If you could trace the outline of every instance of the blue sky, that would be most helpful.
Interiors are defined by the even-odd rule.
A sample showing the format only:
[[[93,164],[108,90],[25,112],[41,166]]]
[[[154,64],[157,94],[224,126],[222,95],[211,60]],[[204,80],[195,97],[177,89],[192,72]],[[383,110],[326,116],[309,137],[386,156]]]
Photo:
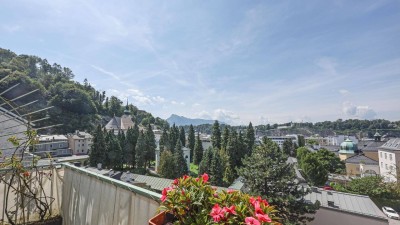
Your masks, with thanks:
[[[295,121],[317,121],[355,118],[400,120],[400,1],[340,1],[148,1],[109,1],[81,0],[61,1],[55,0],[33,1],[3,0],[0,9],[0,47],[22,54],[36,55],[74,70],[75,79],[81,83],[86,77],[96,88],[129,101],[159,117],[166,118],[173,113],[193,118],[217,119],[233,124],[247,124],[250,120],[255,124]]]

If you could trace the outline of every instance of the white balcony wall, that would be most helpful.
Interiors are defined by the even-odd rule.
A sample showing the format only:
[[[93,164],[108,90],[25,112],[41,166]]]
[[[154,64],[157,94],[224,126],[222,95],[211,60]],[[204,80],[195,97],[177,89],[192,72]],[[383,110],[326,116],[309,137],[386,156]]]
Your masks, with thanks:
[[[21,181],[14,177],[11,188],[5,183],[9,183],[11,179],[11,174],[4,170],[0,173],[5,182],[0,182],[0,224],[5,223],[6,225],[8,221],[5,210],[10,211],[14,211],[17,213],[12,216],[13,221],[18,221],[18,223],[23,224],[29,222],[38,221],[39,217],[37,209],[32,199],[25,197],[25,199],[21,199],[22,194],[16,194],[20,191],[18,183]],[[50,206],[50,211],[48,215],[60,215],[62,182],[62,170],[59,170],[55,169],[41,169],[36,172],[29,171],[31,175],[26,179],[31,187],[38,187],[31,189],[40,197],[44,200],[44,195]],[[43,188],[40,188],[38,184],[40,179]],[[36,179],[41,176],[43,178]],[[9,199],[5,199],[7,195]]]
[[[148,224],[148,220],[155,215],[159,206],[158,200],[160,195],[142,188],[138,187],[100,175],[83,170],[83,169],[68,165],[64,167],[64,178],[62,210],[63,222],[64,225],[139,225]]]

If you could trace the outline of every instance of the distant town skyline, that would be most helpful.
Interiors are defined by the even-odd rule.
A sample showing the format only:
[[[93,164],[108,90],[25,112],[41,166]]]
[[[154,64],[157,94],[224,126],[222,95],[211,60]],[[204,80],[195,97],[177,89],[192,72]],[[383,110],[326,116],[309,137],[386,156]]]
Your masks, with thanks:
[[[92,0],[84,1],[36,1],[4,0],[0,9],[0,46],[20,54],[36,55],[49,61],[71,69],[75,75],[75,80],[81,82],[86,78],[97,90],[105,90],[108,96],[114,95],[164,119],[173,114],[187,117],[218,120],[234,125],[253,123],[257,124],[293,122],[313,122],[351,118],[400,120],[400,10],[400,2],[367,0],[362,2],[341,0],[296,2],[270,1],[177,1],[171,2],[135,1],[101,2]]]

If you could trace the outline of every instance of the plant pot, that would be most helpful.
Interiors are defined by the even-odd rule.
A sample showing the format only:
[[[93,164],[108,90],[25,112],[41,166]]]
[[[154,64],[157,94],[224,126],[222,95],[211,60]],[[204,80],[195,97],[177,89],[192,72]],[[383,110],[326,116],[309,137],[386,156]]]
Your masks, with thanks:
[[[167,225],[172,224],[172,223],[174,220],[174,216],[168,212],[166,211],[164,211],[159,213],[149,220],[149,225]]]

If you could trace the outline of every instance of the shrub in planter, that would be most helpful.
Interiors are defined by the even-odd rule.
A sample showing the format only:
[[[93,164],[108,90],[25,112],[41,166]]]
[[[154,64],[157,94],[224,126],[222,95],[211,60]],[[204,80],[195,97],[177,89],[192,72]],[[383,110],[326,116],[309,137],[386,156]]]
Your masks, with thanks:
[[[256,225],[267,224],[280,224],[275,214],[277,212],[274,207],[269,205],[267,201],[258,197],[253,197],[238,191],[228,190],[218,191],[208,183],[208,174],[204,174],[198,178],[186,176],[174,180],[173,184],[169,187],[165,188],[162,193],[160,210],[166,211],[174,216],[173,224],[244,224],[248,225],[252,224]]]

